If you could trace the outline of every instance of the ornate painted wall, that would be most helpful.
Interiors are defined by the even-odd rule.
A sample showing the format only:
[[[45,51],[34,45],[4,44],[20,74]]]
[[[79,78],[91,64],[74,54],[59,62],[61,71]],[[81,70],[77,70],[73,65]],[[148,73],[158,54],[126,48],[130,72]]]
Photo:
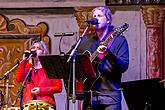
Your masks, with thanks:
[[[83,2],[83,4],[75,0],[60,0],[64,2],[60,2],[57,0],[49,0],[46,2],[39,2],[40,0],[33,1],[33,0],[21,2],[21,0],[17,0],[12,6],[13,0],[5,0],[2,2],[0,2],[0,13],[6,16],[10,20],[16,19],[18,18],[30,25],[34,25],[40,30],[39,22],[44,22],[48,25],[47,34],[50,38],[51,46],[51,54],[59,54],[60,51],[67,52],[76,41],[79,37],[81,35],[80,31],[83,31],[83,28],[80,29],[82,21],[77,15],[81,15],[83,10],[89,11],[92,7],[85,8],[79,7],[80,6],[93,6],[104,5],[104,1],[100,0],[93,0],[89,2],[88,0]],[[163,58],[159,52],[162,46],[157,44],[159,42],[154,43],[156,39],[160,41],[162,38],[161,34],[158,35],[154,33],[160,33],[160,27],[151,27],[155,25],[150,21],[159,21],[162,23],[161,19],[163,19],[164,14],[164,8],[156,8],[157,11],[151,11],[155,9],[150,7],[132,6],[124,7],[126,6],[114,6],[112,7],[108,7],[112,10],[113,16],[113,25],[119,26],[126,22],[129,26],[128,30],[124,34],[127,39],[129,44],[130,58],[130,62],[129,69],[123,74],[122,81],[127,81],[157,77],[163,77],[161,73],[162,69],[161,64],[163,64],[159,62],[159,58]],[[72,36],[67,36],[62,38],[60,37],[54,37],[54,34],[61,32],[72,32],[76,33]],[[60,98],[63,97],[64,100],[66,95],[65,88],[62,93],[56,95],[58,98],[60,103],[62,102]],[[37,8],[32,9],[28,8],[33,6]],[[148,52],[147,45],[151,46]],[[86,12],[83,12],[83,15],[86,16]],[[0,72],[1,76],[4,72]],[[65,109],[63,108],[59,108],[59,110]],[[31,28],[27,29],[31,31]],[[78,7],[73,7],[77,5]],[[7,7],[7,9],[3,8]],[[88,17],[84,17],[85,19]],[[159,19],[156,18],[161,18]],[[63,106],[58,106],[61,107]]]

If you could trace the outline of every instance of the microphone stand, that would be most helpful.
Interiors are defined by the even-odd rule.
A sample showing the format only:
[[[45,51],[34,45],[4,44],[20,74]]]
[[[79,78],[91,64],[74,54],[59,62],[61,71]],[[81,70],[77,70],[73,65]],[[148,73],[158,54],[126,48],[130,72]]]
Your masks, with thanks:
[[[5,106],[6,110],[7,110],[8,106],[8,98],[9,84],[9,76],[16,67],[18,67],[18,66],[20,62],[18,61],[14,66],[1,77],[0,80],[4,79],[6,84],[5,85],[5,89],[6,87],[5,92],[6,98],[5,102]]]
[[[84,36],[88,29],[90,25],[90,23],[88,23],[88,24],[82,35],[80,37],[76,45],[73,50],[72,50],[70,55],[67,61],[68,63],[71,62],[72,59],[72,67],[73,71],[72,69],[73,74],[72,72],[73,80],[73,84],[72,87],[73,85],[73,89],[72,93],[73,91],[72,96],[72,110],[75,110],[76,94],[75,96],[75,67],[76,57],[76,53],[75,52],[81,41],[83,36]],[[69,106],[68,109],[69,110]],[[69,101],[68,102],[69,104]]]
[[[24,88],[26,82],[31,75],[32,69],[31,67],[23,82],[21,86],[21,88],[15,100],[14,104],[12,104],[12,106],[16,106],[15,105],[20,95],[20,110],[23,110],[23,94],[24,90],[25,86]]]

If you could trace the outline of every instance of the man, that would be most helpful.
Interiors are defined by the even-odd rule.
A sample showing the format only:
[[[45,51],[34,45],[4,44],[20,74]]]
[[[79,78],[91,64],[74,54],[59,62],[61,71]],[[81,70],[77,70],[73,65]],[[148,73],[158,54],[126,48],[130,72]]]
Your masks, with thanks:
[[[121,35],[113,36],[115,31],[115,27],[111,25],[112,21],[112,16],[111,12],[109,8],[104,6],[99,6],[101,7],[97,7],[92,10],[92,14],[93,18],[97,19],[98,21],[99,22],[94,25],[93,24],[94,31],[88,31],[91,32],[83,36],[83,37],[80,44],[77,49],[78,54],[79,53],[89,53],[90,57],[91,60],[93,56],[94,58],[92,61],[93,66],[97,75],[96,80],[95,78],[92,82],[90,77],[85,81],[84,88],[85,86],[84,91],[93,91],[92,94],[92,99],[90,99],[91,95],[87,94],[87,96],[84,101],[83,106],[83,110],[90,110],[88,109],[97,110],[121,110],[121,91],[120,87],[122,74],[123,73],[128,69],[129,61],[129,52],[128,45],[127,41],[125,37]],[[106,41],[105,40],[110,37],[114,37],[110,39],[110,40],[107,44],[103,44],[102,41]],[[94,53],[99,53],[95,58]],[[87,102],[91,102],[90,104]]]

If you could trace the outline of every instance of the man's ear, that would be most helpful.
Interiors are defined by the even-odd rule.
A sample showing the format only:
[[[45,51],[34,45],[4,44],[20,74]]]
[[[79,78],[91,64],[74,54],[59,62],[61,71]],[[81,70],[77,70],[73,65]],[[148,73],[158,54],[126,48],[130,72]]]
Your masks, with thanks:
[[[43,54],[47,53],[45,52],[47,51],[43,50]]]

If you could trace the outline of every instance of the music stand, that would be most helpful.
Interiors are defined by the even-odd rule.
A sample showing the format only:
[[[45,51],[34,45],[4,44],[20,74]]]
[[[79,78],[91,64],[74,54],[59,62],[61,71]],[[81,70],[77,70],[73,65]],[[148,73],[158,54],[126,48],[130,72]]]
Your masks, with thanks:
[[[67,61],[70,55],[68,54],[64,55],[43,55],[39,56],[39,57],[41,64],[43,67],[48,77],[48,78],[52,79],[56,78],[57,79],[69,79],[70,81],[69,77],[71,73],[70,72],[70,64],[71,66],[70,62],[68,63]],[[76,71],[75,69],[76,74],[75,76],[77,80],[84,79],[91,77],[96,77],[96,75],[92,65],[88,56],[84,54],[77,54],[76,56],[76,60],[75,65]],[[67,96],[69,96],[69,94],[70,90],[68,90]],[[70,88],[69,86],[68,89]],[[70,84],[69,85],[70,87]]]
[[[123,93],[128,106],[129,110],[162,110],[164,107],[165,91],[163,83],[160,83],[160,78],[155,78],[151,79],[147,79],[132,81],[126,82],[122,82]]]
[[[48,77],[48,78],[52,79],[56,78],[57,79],[67,79],[69,78],[69,74],[70,66],[68,62],[67,61],[67,60],[69,56],[68,54],[64,55],[43,55],[39,56],[39,57],[41,64],[43,67]],[[92,65],[88,56],[84,54],[77,54],[76,59],[76,77],[78,80],[82,78],[84,79],[86,78],[93,77],[97,76],[95,74],[95,72],[93,68]]]

